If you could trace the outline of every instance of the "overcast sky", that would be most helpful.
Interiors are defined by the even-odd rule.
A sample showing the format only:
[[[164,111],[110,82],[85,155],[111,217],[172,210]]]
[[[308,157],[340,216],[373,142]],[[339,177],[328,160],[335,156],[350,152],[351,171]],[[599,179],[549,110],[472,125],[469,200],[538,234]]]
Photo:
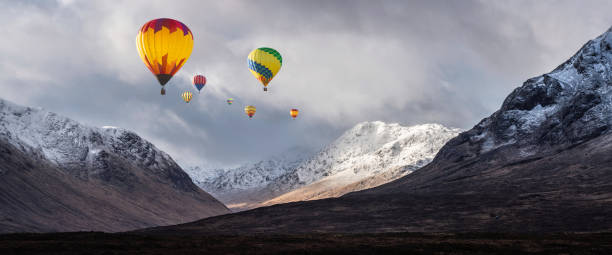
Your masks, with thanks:
[[[268,157],[294,147],[319,149],[359,122],[379,120],[409,125],[433,122],[466,129],[497,110],[508,93],[527,79],[550,71],[574,54],[583,44],[607,30],[612,24],[612,1],[274,1],[67,1],[4,1],[0,10],[0,97],[26,106],[39,106],[93,126],[113,125],[133,130],[169,154],[184,166],[197,164],[208,167],[231,166]],[[186,64],[168,84],[166,97],[158,95],[160,88],[155,78],[143,64],[136,51],[135,38],[140,27],[149,20],[162,17],[174,18],[186,24],[194,34],[194,50]],[[283,55],[283,66],[265,93],[247,68],[246,57],[252,49],[264,46],[276,48]],[[195,95],[191,103],[185,104],[178,95],[185,90],[192,90],[191,77],[200,73],[208,77],[208,82],[201,95]],[[256,105],[257,113],[250,121],[243,111],[246,104]],[[290,108],[300,108],[300,117],[294,121],[288,117]],[[235,98],[235,104],[229,107],[224,101],[229,97]]]

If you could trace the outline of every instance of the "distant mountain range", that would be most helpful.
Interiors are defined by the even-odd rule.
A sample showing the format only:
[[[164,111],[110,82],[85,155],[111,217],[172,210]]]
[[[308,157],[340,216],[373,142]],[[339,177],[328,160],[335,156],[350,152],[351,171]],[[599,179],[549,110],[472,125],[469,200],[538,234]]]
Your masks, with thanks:
[[[388,124],[379,121],[360,123],[346,132],[315,155],[305,150],[296,148],[274,158],[234,169],[203,170],[197,167],[186,169],[198,185],[212,194],[234,210],[238,210],[279,203],[335,197],[351,192],[377,186],[401,177],[429,163],[444,144],[459,133],[458,129],[447,128],[437,124],[428,124],[406,127],[396,124]]]
[[[529,79],[506,98],[500,109],[469,130],[452,139],[444,145],[432,162],[408,175],[378,187],[348,194],[338,198],[282,204],[233,214],[214,217],[183,225],[143,230],[143,232],[183,234],[212,233],[383,232],[409,231],[428,232],[585,232],[612,231],[612,132],[612,27],[607,32],[585,44],[575,55],[549,73]]]
[[[280,177],[298,166],[308,158],[312,156],[312,152],[302,148],[294,148],[277,156],[254,163],[244,165],[236,168],[220,169],[203,169],[199,167],[185,167],[186,171],[198,186],[215,196],[215,197],[234,210],[242,210],[257,206],[271,196],[268,190],[268,185],[274,182]]]
[[[134,133],[127,130],[113,127],[96,128],[86,126],[67,118],[41,109],[19,106],[0,98],[0,232],[93,231],[122,231],[145,227],[174,224],[230,212],[224,205],[195,185],[190,178],[168,155]]]

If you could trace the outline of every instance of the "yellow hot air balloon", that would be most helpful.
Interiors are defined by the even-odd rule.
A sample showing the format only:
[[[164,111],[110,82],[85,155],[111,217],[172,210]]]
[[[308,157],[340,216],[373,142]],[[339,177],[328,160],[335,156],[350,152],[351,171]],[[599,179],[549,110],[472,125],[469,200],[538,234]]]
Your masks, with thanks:
[[[181,95],[183,99],[186,103],[189,103],[191,100],[193,96],[193,93],[191,92],[186,91],[181,94]]]
[[[248,105],[250,106],[246,106],[244,110],[245,112],[249,117],[250,118],[252,118],[256,111],[256,108],[254,106]]]
[[[191,54],[193,47],[193,35],[187,26],[176,20],[164,18],[149,21],[142,26],[136,38],[136,42],[139,55],[145,64],[149,69],[157,78],[162,87],[161,94],[165,94],[164,86],[172,77],[185,63]]]
[[[273,78],[279,71],[282,65],[282,58],[279,52],[271,48],[262,47],[254,50],[248,55],[247,61],[249,69],[254,76],[258,80],[262,83],[264,87],[264,91],[267,91],[267,86]]]
[[[291,117],[294,119],[298,116],[299,110],[297,109],[291,109],[290,112]]]

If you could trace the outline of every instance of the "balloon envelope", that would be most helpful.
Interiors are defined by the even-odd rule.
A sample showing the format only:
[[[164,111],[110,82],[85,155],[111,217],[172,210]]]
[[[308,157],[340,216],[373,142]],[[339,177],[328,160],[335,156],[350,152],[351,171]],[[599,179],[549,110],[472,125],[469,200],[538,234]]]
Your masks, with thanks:
[[[206,84],[206,80],[205,76],[201,75],[197,75],[193,77],[193,83],[197,90],[200,91]]]
[[[186,103],[189,103],[191,100],[193,96],[193,93],[188,91],[186,91],[182,93],[181,96]]]
[[[267,86],[273,78],[279,71],[282,65],[282,57],[279,52],[271,48],[262,47],[254,50],[248,55],[247,59],[247,63],[250,71],[254,76],[258,80],[262,83],[264,87],[264,91],[267,91]]]
[[[230,98],[225,101],[229,104],[227,105],[231,105],[233,103],[234,99],[232,98]]]
[[[252,118],[256,111],[256,108],[253,106],[248,105],[250,106],[246,106],[244,110],[245,112],[249,117],[250,118]]]
[[[291,109],[290,112],[291,117],[294,119],[298,116],[299,112],[298,109]]]
[[[179,21],[166,18],[162,18],[152,20],[144,24],[137,34],[136,43],[139,55],[146,66],[157,78],[160,84],[164,86],[172,77],[185,63],[191,54],[193,47],[193,36],[188,27]]]

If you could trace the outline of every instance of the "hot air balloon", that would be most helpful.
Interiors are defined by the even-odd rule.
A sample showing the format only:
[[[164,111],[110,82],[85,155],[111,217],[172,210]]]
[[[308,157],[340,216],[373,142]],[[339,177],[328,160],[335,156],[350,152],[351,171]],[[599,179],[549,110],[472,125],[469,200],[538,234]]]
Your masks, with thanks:
[[[230,105],[233,103],[234,99],[232,98],[230,98],[226,100],[227,104]]]
[[[144,24],[140,30],[136,38],[136,42],[139,55],[145,64],[149,69],[157,78],[162,87],[161,94],[165,94],[164,86],[172,77],[185,63],[189,57],[193,48],[193,36],[188,27],[179,21],[166,18],[152,20]]]
[[[193,77],[193,84],[197,89],[199,93],[204,86],[205,86],[206,82],[206,78],[202,75],[197,75]]]
[[[279,71],[282,65],[282,58],[279,52],[271,48],[266,48],[264,47],[253,50],[248,56],[247,60],[249,69],[254,76],[258,80],[262,83],[264,87],[263,91],[267,91],[267,85]]]
[[[249,118],[253,118],[252,117],[255,113],[256,112],[256,108],[253,106],[248,105],[250,106],[246,106],[244,110],[245,112],[249,117]]]
[[[188,91],[186,91],[181,94],[181,95],[183,99],[186,103],[189,103],[191,100],[193,96],[193,93]]]
[[[291,109],[290,112],[291,117],[294,119],[297,117],[299,112],[298,109]]]

